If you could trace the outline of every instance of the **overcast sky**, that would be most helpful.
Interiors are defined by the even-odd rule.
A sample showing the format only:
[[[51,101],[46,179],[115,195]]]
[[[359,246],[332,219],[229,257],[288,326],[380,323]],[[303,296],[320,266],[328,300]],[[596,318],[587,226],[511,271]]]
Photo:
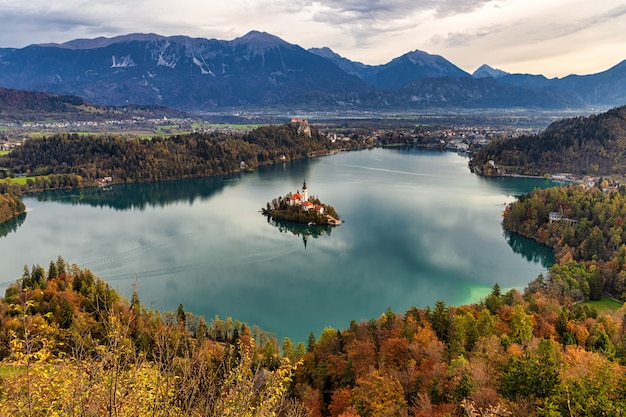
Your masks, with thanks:
[[[301,0],[0,0],[0,47],[23,47],[32,43],[63,42],[78,38],[108,37],[140,32],[230,40],[242,36],[252,30],[265,31],[305,48],[327,46],[346,58],[372,65],[382,64],[415,49],[442,56],[466,71],[471,72],[484,63],[509,72],[541,74],[551,77],[601,72],[626,59],[626,2],[620,0]]]

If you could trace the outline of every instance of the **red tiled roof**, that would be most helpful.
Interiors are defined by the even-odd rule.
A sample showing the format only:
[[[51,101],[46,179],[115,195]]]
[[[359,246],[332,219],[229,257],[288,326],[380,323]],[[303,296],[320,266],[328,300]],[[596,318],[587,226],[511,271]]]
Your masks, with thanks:
[[[300,200],[302,199],[302,195],[299,193],[295,193],[297,194],[292,195],[291,200]]]

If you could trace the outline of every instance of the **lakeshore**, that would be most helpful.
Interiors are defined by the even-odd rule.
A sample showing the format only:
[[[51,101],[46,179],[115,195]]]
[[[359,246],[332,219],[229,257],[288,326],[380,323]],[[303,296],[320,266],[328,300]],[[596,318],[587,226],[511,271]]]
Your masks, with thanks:
[[[413,149],[376,149],[342,153],[328,157],[303,159],[259,168],[254,172],[168,182],[115,185],[106,190],[95,188],[55,191],[24,195],[24,203],[30,208],[24,221],[0,240],[0,251],[3,255],[2,284],[13,282],[23,274],[24,265],[44,264],[59,256],[90,270],[130,299],[134,285],[141,300],[159,311],[175,311],[181,302],[187,311],[206,317],[231,317],[296,341],[305,341],[311,330],[318,334],[327,326],[340,327],[350,320],[370,320],[389,308],[403,312],[412,306],[425,307],[441,299],[452,306],[468,303],[498,282],[502,289],[522,288],[553,263],[552,251],[524,238],[504,239],[501,223],[502,203],[534,189],[554,186],[549,180],[522,178],[484,178],[469,173],[467,159],[452,152],[430,152]],[[321,200],[336,207],[343,222],[340,227],[277,222],[259,214],[260,205],[290,190],[301,190],[304,178],[311,194],[320,194]]]

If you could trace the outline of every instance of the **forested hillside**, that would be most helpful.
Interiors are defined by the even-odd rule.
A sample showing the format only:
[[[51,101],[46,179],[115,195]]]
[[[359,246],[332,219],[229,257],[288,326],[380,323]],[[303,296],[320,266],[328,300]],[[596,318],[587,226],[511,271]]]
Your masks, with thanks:
[[[621,300],[626,300],[626,223],[626,189],[604,192],[598,189],[586,190],[581,186],[570,186],[534,191],[527,195],[523,195],[504,211],[503,224],[506,229],[527,236],[553,248],[556,254],[558,265],[552,268],[552,273],[562,276],[561,286],[551,288],[555,296],[566,297],[574,301],[586,299],[599,299],[603,291]],[[551,211],[553,220],[549,221]]]
[[[88,104],[80,97],[64,95],[57,95],[40,92],[34,92],[12,89],[0,88],[0,114],[7,113],[12,113],[16,111],[27,112],[35,114],[46,113],[63,112],[78,111],[78,106],[85,106]]]
[[[487,175],[513,174],[540,175],[565,172],[580,175],[594,175],[623,174],[626,170],[626,105],[598,115],[565,119],[553,123],[541,134],[494,142],[487,146],[476,149],[472,158],[472,165],[475,171]],[[489,161],[494,161],[499,169],[493,170],[489,165]]]
[[[12,89],[0,87],[0,120],[14,122],[25,122],[60,120],[71,121],[95,121],[129,119],[135,117],[153,118],[174,117],[184,118],[189,116],[181,111],[162,106],[150,105],[145,106],[129,105],[121,107],[96,105],[76,96],[53,94],[43,92]]]
[[[127,138],[116,136],[64,134],[57,134],[39,139],[30,139],[4,157],[0,157],[0,166],[6,169],[5,175],[15,175],[42,176],[29,183],[30,188],[37,190],[43,189],[95,185],[98,178],[111,177],[113,183],[148,182],[220,175],[256,168],[261,165],[326,153],[341,146],[350,148],[350,143],[334,144],[313,127],[298,122],[277,126],[264,126],[245,134],[207,134],[199,133],[165,138],[156,136],[151,139]],[[42,177],[50,174],[56,175],[70,184],[49,184],[49,178]],[[76,177],[67,178],[68,174]]]
[[[25,266],[23,274],[0,301],[0,413],[4,415],[47,416],[51,415],[216,416],[327,416],[336,417],[431,416],[580,416],[621,415],[626,412],[626,372],[626,324],[623,311],[601,312],[587,306],[565,304],[542,288],[502,293],[496,283],[490,295],[477,304],[453,307],[438,301],[433,308],[412,308],[401,315],[390,310],[368,321],[352,322],[344,329],[327,328],[317,337],[312,332],[306,345],[287,338],[280,342],[270,335],[232,319],[207,321],[186,311],[181,303],[176,313],[147,310],[136,291],[129,302],[91,272],[67,263],[60,257],[45,268],[39,265]],[[560,279],[551,272],[546,281]]]

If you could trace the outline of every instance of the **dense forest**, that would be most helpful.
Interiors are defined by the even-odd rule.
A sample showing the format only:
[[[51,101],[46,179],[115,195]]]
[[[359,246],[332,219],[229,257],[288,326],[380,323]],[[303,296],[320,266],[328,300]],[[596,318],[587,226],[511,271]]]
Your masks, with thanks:
[[[0,117],[4,120],[38,120],[38,117],[49,117],[53,114],[66,113],[78,113],[80,108],[89,104],[80,97],[45,93],[3,88],[0,87]]]
[[[64,175],[75,175],[88,184],[94,184],[97,179],[111,177],[113,183],[148,182],[220,175],[256,168],[261,165],[326,153],[339,146],[332,143],[316,129],[308,125],[304,127],[299,122],[278,126],[264,126],[245,134],[235,135],[215,133],[179,135],[167,138],[156,136],[151,139],[132,139],[115,136],[64,134],[57,134],[39,139],[31,139],[5,156],[0,158],[0,167],[4,167],[7,175],[25,174],[29,176]]]
[[[552,273],[562,275],[567,285],[551,288],[555,295],[567,296],[573,301],[580,301],[584,299],[599,299],[603,292],[621,300],[626,300],[626,195],[626,189],[601,191],[598,187],[588,190],[581,186],[571,186],[536,190],[528,194],[520,196],[518,200],[506,208],[503,217],[503,224],[506,229],[533,239],[554,249],[558,264],[551,269]],[[552,211],[553,221],[549,220]]]
[[[25,207],[20,198],[18,192],[14,189],[6,184],[0,183],[0,224],[1,224],[17,216],[25,211]]]
[[[174,313],[147,310],[136,291],[129,302],[91,272],[69,264],[59,257],[45,268],[39,265],[25,266],[23,276],[8,287],[0,304],[0,415],[49,416],[302,416],[318,417],[449,416],[580,416],[623,415],[626,411],[626,329],[625,310],[600,312],[586,305],[565,303],[541,287],[502,293],[498,285],[480,303],[454,307],[438,301],[433,308],[412,308],[402,314],[389,310],[369,321],[351,322],[343,329],[325,328],[319,336],[312,333],[306,343],[285,339],[281,342],[265,332],[232,319],[215,318],[209,322],[186,311],[182,303]],[[546,281],[562,279],[551,272]]]
[[[472,159],[472,166],[474,171],[488,175],[516,174],[533,175],[543,175],[547,173],[570,173],[578,175],[596,175],[623,174],[626,170],[626,105],[598,115],[586,117],[567,118],[553,123],[541,134],[497,141],[475,150]],[[496,172],[488,162],[493,161],[498,167]]]

